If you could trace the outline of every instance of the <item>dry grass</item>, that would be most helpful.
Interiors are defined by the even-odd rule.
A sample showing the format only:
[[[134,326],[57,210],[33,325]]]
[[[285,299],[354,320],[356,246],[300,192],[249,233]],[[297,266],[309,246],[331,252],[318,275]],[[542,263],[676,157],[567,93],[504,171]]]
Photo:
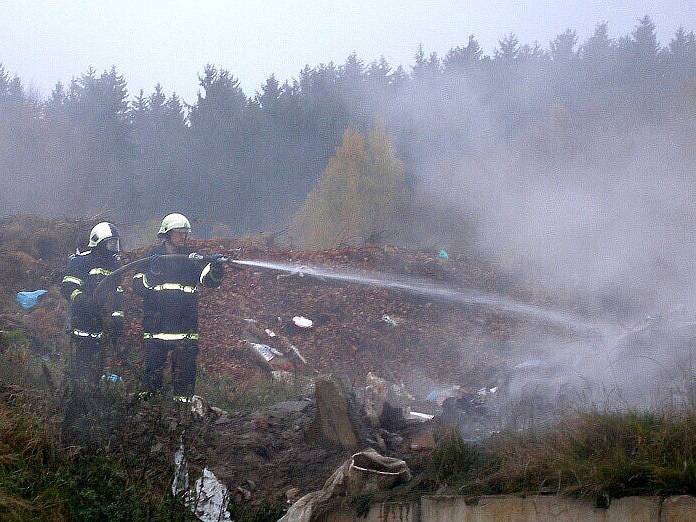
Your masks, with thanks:
[[[23,335],[13,332],[3,336],[4,348],[0,353],[0,479],[0,521],[47,520],[55,521],[72,520],[161,520],[182,521],[191,519],[190,513],[167,493],[172,470],[172,449],[165,443],[173,437],[168,431],[175,413],[168,401],[169,410],[154,403],[146,410],[136,408],[123,389],[101,386],[95,390],[64,390],[56,385],[60,368],[49,369],[42,360],[32,353]],[[159,439],[162,449],[154,454],[151,449]],[[180,422],[176,430],[186,429]],[[178,443],[180,430],[173,441]]]
[[[434,456],[434,466],[439,480],[466,494],[497,493],[547,494],[554,493],[593,498],[614,498],[631,495],[651,495],[696,494],[696,410],[678,412],[652,413],[581,413],[562,421],[550,430],[539,434],[527,433],[501,434],[488,441],[484,447],[471,447],[454,435],[444,439]]]

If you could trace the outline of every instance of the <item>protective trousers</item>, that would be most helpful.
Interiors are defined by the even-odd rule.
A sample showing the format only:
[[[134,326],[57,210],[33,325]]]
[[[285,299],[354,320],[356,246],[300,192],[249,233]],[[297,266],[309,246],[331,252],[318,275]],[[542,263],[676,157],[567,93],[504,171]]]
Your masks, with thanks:
[[[155,340],[146,340],[144,344],[145,354],[143,382],[143,388],[147,391],[154,392],[161,389],[164,369],[168,355],[171,351],[171,363],[172,385],[174,395],[191,397],[194,392],[196,376],[196,361],[198,350],[198,344],[190,341],[178,342]]]
[[[103,355],[100,340],[95,338],[71,336],[72,356],[69,369],[69,375],[74,383],[95,384],[99,382],[103,371]]]

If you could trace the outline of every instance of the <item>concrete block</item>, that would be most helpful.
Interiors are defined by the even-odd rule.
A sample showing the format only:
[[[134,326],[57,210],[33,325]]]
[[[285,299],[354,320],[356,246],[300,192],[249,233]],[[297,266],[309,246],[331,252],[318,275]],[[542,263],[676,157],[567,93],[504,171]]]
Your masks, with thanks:
[[[623,522],[627,521],[636,522],[659,522],[660,506],[661,499],[658,497],[623,497],[625,498],[611,500],[607,513],[606,522]]]
[[[594,508],[589,502],[553,496],[543,496],[524,498],[512,496],[493,496],[489,497],[482,497],[477,505],[472,507],[472,512],[466,522],[605,522],[606,510]]]
[[[662,504],[660,522],[692,522],[696,521],[696,497],[685,495],[680,496],[676,496],[665,498]]]
[[[464,497],[458,496],[425,496],[421,498],[421,522],[460,522],[469,520],[471,507],[466,505]]]
[[[363,520],[366,522],[420,522],[420,506],[418,502],[384,502],[371,507],[366,518]]]

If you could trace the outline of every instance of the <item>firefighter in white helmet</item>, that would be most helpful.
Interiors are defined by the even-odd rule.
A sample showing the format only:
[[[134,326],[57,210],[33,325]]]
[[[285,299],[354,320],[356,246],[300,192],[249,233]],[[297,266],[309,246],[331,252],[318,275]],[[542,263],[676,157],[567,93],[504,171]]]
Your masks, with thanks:
[[[123,331],[124,315],[121,304],[123,290],[116,280],[101,296],[94,296],[94,290],[103,279],[120,266],[120,235],[115,226],[107,222],[101,222],[91,229],[87,251],[77,253],[70,257],[61,285],[61,292],[70,303],[70,323],[69,332],[73,349],[73,356],[69,372],[72,379],[77,382],[95,384],[101,376],[103,368],[102,340],[106,337],[117,338]]]
[[[172,384],[175,400],[186,401],[193,395],[196,375],[196,361],[198,350],[198,293],[200,285],[214,289],[219,286],[224,275],[224,267],[221,261],[201,263],[188,259],[159,259],[158,256],[170,254],[184,254],[190,257],[194,254],[187,244],[191,226],[189,221],[183,214],[173,213],[163,219],[158,233],[161,243],[149,252],[147,256],[155,256],[148,269],[135,275],[133,285],[134,291],[143,296],[143,332],[145,351],[144,373],[142,383],[145,395],[161,390],[163,371],[167,357],[171,352]]]

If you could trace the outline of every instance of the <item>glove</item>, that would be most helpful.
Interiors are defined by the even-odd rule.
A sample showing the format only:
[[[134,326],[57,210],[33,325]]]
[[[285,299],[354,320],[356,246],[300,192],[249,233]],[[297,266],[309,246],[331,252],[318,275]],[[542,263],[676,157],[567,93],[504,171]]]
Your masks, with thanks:
[[[213,278],[218,281],[222,279],[224,275],[225,269],[223,262],[218,260],[211,263],[211,268],[210,273]]]

